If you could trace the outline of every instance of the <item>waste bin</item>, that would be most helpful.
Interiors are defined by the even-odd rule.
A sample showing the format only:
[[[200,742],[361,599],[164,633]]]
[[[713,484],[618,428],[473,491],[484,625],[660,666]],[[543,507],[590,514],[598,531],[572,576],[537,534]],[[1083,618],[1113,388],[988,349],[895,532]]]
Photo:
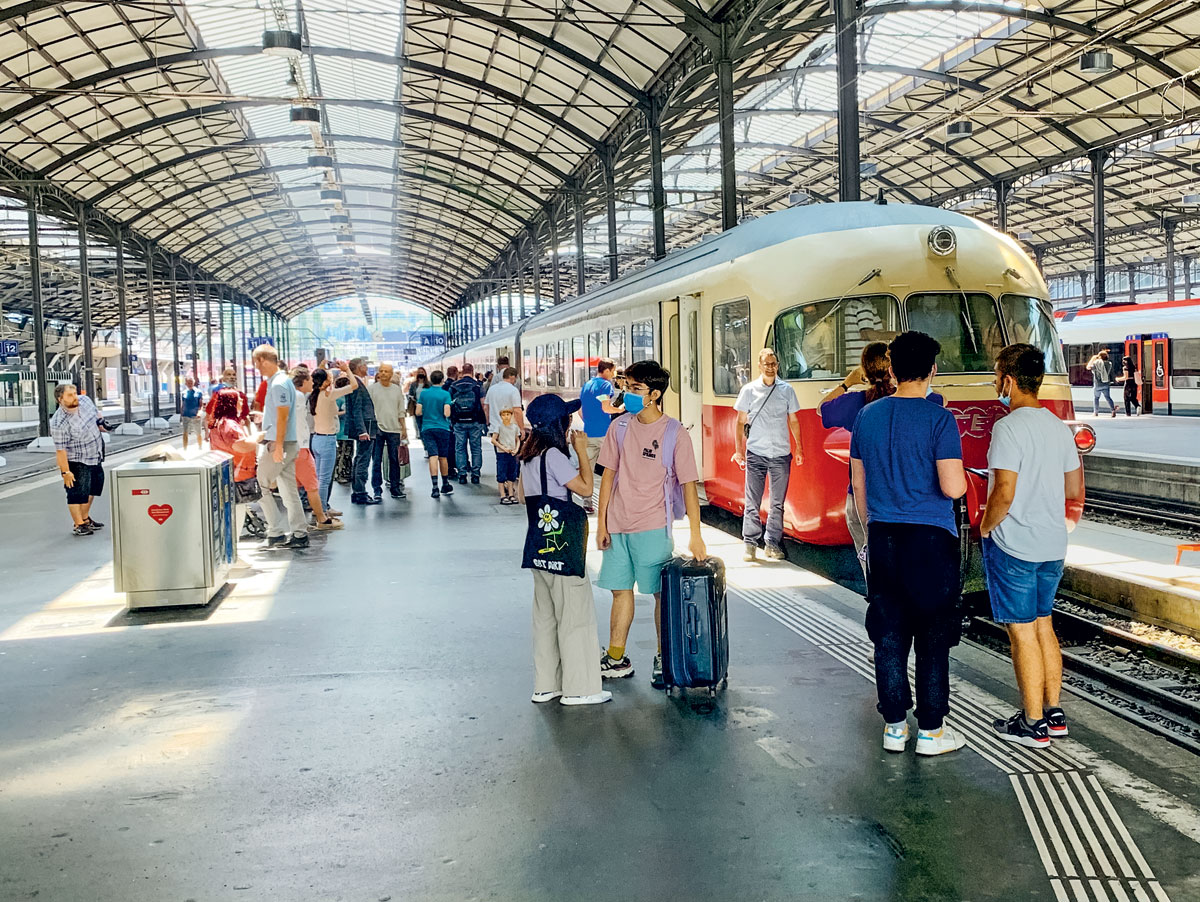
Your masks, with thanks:
[[[223,452],[212,451],[185,461],[160,460],[132,462],[113,469],[110,474],[115,591],[126,593],[127,609],[206,604],[223,585],[237,555],[232,458]]]

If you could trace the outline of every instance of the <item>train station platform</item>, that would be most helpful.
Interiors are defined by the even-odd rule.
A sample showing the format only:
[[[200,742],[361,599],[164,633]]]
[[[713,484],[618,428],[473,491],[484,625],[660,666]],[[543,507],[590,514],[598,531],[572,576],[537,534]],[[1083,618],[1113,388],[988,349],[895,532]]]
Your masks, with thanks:
[[[0,685],[0,898],[119,900],[594,900],[598,898],[728,900],[1190,900],[1200,895],[1200,781],[1194,756],[1070,695],[1072,737],[1041,753],[1001,743],[987,729],[991,718],[1009,713],[1016,696],[1008,660],[967,643],[955,650],[951,721],[971,742],[963,752],[932,759],[883,753],[861,597],[791,563],[743,565],[740,539],[706,526],[708,548],[729,564],[731,655],[729,689],[715,697],[668,698],[647,684],[654,644],[652,606],[641,596],[629,646],[638,674],[613,686],[613,703],[589,708],[531,705],[530,577],[517,567],[525,514],[500,505],[486,481],[436,501],[419,492],[374,508],[352,508],[338,486],[333,501],[347,512],[345,530],[315,536],[306,552],[269,553],[243,545],[247,564],[218,602],[196,612],[127,615],[112,590],[109,536],[70,537],[60,487],[43,478],[0,490]],[[606,593],[596,592],[598,621],[607,624]]]
[[[1077,411],[1077,419],[1093,427],[1097,434],[1096,453],[1113,454],[1121,456],[1132,454],[1177,459],[1200,463],[1200,417],[1143,415],[1139,417],[1126,417],[1123,412],[1114,418],[1106,414],[1097,416]]]

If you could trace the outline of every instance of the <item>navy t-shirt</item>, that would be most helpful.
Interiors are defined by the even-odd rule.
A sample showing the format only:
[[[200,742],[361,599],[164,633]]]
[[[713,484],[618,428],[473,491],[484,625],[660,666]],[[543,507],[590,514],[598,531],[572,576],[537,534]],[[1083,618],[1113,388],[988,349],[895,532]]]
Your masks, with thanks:
[[[189,389],[183,394],[181,416],[192,418],[198,416],[203,399],[203,394],[195,389]]]
[[[580,391],[581,413],[587,437],[600,438],[605,436],[612,420],[611,416],[602,410],[600,397],[611,397],[614,391],[613,383],[596,375],[585,384]]]
[[[865,405],[855,419],[850,448],[850,458],[862,461],[866,478],[868,523],[899,523],[937,526],[957,535],[953,502],[941,492],[937,473],[936,460],[962,459],[961,442],[955,418],[950,411],[923,398],[898,398],[893,396]]]

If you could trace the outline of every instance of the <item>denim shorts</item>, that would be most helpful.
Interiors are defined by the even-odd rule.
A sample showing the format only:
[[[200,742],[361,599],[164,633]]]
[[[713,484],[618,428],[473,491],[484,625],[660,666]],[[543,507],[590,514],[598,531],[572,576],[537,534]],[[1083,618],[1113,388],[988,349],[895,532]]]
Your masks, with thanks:
[[[451,459],[453,455],[453,439],[450,431],[443,429],[430,429],[422,432],[421,436],[425,451],[431,457],[438,457]]]
[[[519,466],[516,455],[497,451],[496,453],[497,475],[497,483],[517,482]]]
[[[597,583],[599,587],[612,591],[631,590],[635,588],[648,595],[661,592],[661,574],[663,566],[674,556],[674,544],[664,528],[631,533],[611,533],[611,547],[604,552]]]
[[[994,620],[998,623],[1032,623],[1037,619],[1051,615],[1057,590],[1063,573],[1064,561],[1028,562],[1007,554],[990,538],[985,538],[982,543],[984,567]]]

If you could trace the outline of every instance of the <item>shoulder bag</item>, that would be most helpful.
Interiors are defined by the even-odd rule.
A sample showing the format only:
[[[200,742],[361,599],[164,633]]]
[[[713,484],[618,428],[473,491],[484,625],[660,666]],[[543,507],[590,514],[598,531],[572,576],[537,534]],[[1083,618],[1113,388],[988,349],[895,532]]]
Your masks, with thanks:
[[[546,495],[547,479],[545,453],[540,456],[541,495],[526,495],[527,531],[521,568],[537,570],[557,575],[578,577],[586,575],[586,550],[588,535],[587,513],[569,498],[563,499]]]

